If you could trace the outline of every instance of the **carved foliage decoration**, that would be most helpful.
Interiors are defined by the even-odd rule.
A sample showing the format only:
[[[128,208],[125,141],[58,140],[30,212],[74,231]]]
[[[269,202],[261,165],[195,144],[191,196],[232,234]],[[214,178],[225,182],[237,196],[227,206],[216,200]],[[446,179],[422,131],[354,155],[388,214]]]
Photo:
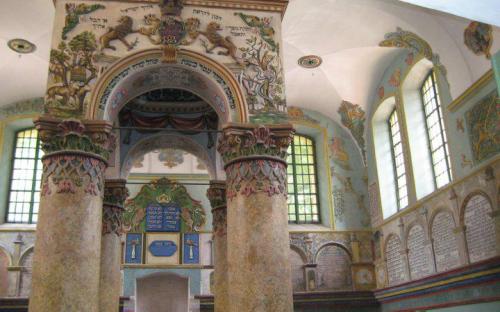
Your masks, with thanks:
[[[263,126],[255,128],[226,128],[222,137],[219,142],[218,150],[222,157],[226,165],[226,171],[228,184],[227,189],[227,196],[230,200],[240,193],[246,196],[259,192],[264,192],[271,196],[277,194],[282,194],[286,196],[286,184],[287,178],[285,161],[288,147],[293,137],[293,130],[291,127],[275,128],[271,129]]]
[[[478,55],[484,54],[487,59],[491,58],[490,50],[493,42],[492,27],[491,25],[475,21],[472,21],[464,31],[464,42],[467,47],[474,53]]]
[[[106,160],[108,159],[110,151],[113,147],[114,137],[109,133],[109,129],[102,129],[98,130],[94,129],[91,133],[87,131],[86,127],[78,120],[67,120],[60,123],[55,127],[57,121],[40,119],[36,121],[45,154],[42,160],[44,167],[41,188],[41,195],[45,196],[53,194],[54,189],[56,193],[76,193],[78,188],[83,188],[85,193],[97,196],[102,195],[103,189],[103,174],[107,166]],[[50,180],[55,187],[51,187]]]
[[[127,231],[136,232],[145,232],[146,210],[147,206],[153,203],[158,203],[160,199],[164,198],[179,205],[181,209],[181,232],[187,232],[200,231],[204,226],[206,219],[206,215],[200,202],[193,199],[189,194],[183,185],[165,178],[163,178],[144,185],[141,189],[137,196],[126,201],[125,205],[124,222],[124,226]]]
[[[123,231],[122,221],[122,217],[124,209],[124,203],[129,194],[128,190],[125,186],[127,180],[107,180],[105,183],[104,197],[103,202],[103,217],[102,234],[108,234],[113,233],[120,235]]]
[[[212,209],[213,227],[213,231],[215,236],[221,236],[226,235],[227,229],[227,215],[226,192],[226,186],[225,182],[219,181],[211,181],[209,189],[207,191],[207,196],[211,204]]]
[[[57,49],[52,49],[50,54],[49,75],[49,86],[46,96],[45,110],[52,115],[63,117],[80,117],[84,114],[86,99],[91,89],[89,85],[97,78],[98,70],[94,62],[98,46],[94,33],[89,31],[85,31],[72,38],[69,42],[65,41],[61,41]]]

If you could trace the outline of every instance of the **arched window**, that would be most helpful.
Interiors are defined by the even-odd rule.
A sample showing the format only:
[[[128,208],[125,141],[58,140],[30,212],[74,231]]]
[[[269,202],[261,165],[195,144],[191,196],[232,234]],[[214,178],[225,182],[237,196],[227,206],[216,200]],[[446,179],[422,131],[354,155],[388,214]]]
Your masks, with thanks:
[[[424,107],[425,121],[432,163],[435,185],[437,189],[449,183],[451,179],[450,161],[441,105],[439,98],[439,91],[436,82],[436,77],[434,71],[431,71],[425,80],[421,88],[421,92],[422,102]]]
[[[23,130],[16,133],[13,157],[8,200],[7,216],[6,221],[9,223],[36,223],[37,221],[40,193],[40,184],[42,173],[42,167],[41,158],[43,155],[41,148],[37,130],[33,128],[29,129]]]
[[[288,150],[288,156],[287,160],[288,166],[287,172],[288,176],[288,218],[290,223],[320,223],[319,210],[319,204],[317,183],[316,162],[316,157],[314,145],[314,141],[310,138],[302,135],[295,135],[293,140]]]
[[[401,132],[396,108],[390,115],[388,120],[391,142],[391,148],[394,170],[393,170],[395,178],[395,185],[397,197],[398,210],[405,208],[408,204],[408,197],[406,177],[405,161],[403,151]]]

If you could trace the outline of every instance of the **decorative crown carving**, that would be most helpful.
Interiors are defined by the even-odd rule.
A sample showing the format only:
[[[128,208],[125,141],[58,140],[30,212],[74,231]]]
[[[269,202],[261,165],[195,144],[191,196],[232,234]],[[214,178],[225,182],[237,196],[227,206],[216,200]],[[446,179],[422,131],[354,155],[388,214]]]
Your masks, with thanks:
[[[160,6],[162,14],[162,15],[173,16],[180,16],[181,13],[183,8],[184,2],[183,0],[160,0]]]

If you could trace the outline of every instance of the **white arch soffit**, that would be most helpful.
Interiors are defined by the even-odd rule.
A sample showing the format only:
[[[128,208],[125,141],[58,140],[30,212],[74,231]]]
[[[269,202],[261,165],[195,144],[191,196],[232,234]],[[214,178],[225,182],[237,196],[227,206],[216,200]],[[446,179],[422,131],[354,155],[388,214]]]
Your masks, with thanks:
[[[191,51],[179,51],[178,62],[170,64],[161,62],[161,50],[153,49],[139,52],[124,58],[106,70],[95,86],[92,95],[90,108],[87,113],[88,119],[101,119],[114,121],[122,107],[131,100],[140,95],[153,90],[164,88],[172,88],[186,90],[195,94],[211,105],[218,115],[221,125],[228,122],[246,122],[248,118],[248,108],[242,90],[231,71],[215,61]]]
[[[208,151],[204,147],[194,140],[186,136],[171,134],[160,133],[142,139],[136,143],[134,145],[128,152],[121,164],[120,177],[126,179],[130,173],[133,165],[138,158],[156,149],[169,148],[182,150],[196,156],[206,167],[211,179],[216,179],[216,166],[215,159],[210,158]]]

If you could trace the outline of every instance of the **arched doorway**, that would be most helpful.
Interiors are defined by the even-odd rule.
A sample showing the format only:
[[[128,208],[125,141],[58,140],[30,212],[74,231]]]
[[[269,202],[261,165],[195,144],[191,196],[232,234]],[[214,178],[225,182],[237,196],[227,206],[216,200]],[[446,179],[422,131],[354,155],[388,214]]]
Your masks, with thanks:
[[[172,64],[161,63],[162,51],[158,49],[149,49],[131,55],[122,59],[109,68],[101,77],[97,83],[92,94],[90,107],[87,111],[87,118],[114,121],[125,104],[139,95],[152,90],[170,88],[190,91],[200,97],[216,111],[222,123],[233,122],[248,122],[248,109],[244,95],[232,72],[224,66],[203,55],[196,52],[181,49],[178,53],[177,62]]]

